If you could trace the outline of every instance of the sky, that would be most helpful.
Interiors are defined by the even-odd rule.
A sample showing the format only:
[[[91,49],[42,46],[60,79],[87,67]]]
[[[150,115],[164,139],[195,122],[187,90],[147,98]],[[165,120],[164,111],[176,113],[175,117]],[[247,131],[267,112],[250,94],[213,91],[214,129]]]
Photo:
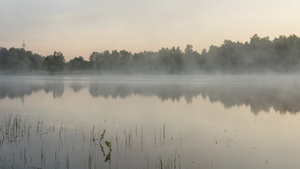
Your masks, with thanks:
[[[26,49],[44,56],[51,55],[55,51],[61,51],[67,60],[80,56],[88,59],[92,52],[102,52],[106,50],[127,50],[133,53],[145,51],[157,51],[163,48],[180,47],[183,51],[187,44],[193,45],[194,50],[200,52],[212,45],[220,46],[226,40],[246,42],[255,34],[261,37],[269,36],[271,40],[282,35],[288,36],[294,34],[300,36],[300,14],[299,10],[300,0],[194,0],[0,0],[0,47],[11,48],[21,48],[25,39]]]

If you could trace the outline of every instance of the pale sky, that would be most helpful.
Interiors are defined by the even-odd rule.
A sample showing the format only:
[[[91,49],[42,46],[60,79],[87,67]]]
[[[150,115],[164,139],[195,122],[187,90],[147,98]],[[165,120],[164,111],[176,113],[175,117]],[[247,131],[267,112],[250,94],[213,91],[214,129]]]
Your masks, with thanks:
[[[225,39],[243,42],[249,41],[250,37],[257,33],[260,37],[268,36],[272,39],[281,35],[300,35],[300,0],[294,0],[182,0],[0,0],[0,46],[7,48],[13,47],[21,48],[24,38],[26,43],[26,50],[46,56],[51,54],[55,51],[62,51],[67,61],[75,57],[82,56],[87,59],[93,51],[101,52],[105,50],[125,50],[133,52],[148,51],[157,51],[162,47],[168,47],[179,46],[183,51],[187,43],[193,45],[194,49],[200,52],[211,45],[221,45]]]

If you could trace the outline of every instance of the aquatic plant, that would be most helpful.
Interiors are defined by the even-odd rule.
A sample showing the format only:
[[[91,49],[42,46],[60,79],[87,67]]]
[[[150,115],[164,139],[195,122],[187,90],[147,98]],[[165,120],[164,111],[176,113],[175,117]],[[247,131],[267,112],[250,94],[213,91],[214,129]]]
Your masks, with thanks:
[[[45,123],[42,119],[34,120],[31,118],[26,118],[20,115],[11,115],[3,118],[0,122],[0,151],[2,156],[0,159],[0,167],[7,168],[14,168],[17,166],[39,168],[53,168],[57,169],[62,168],[104,168],[108,164],[110,168],[112,163],[117,169],[123,159],[130,160],[131,156],[139,151],[143,152],[143,146],[148,140],[143,127],[142,126],[139,131],[136,126],[134,130],[124,128],[124,136],[120,137],[117,131],[115,137],[110,135],[110,130],[104,129],[96,131],[96,126],[94,125],[90,128],[82,128],[78,131],[78,127],[71,129],[63,119],[59,125]],[[158,159],[160,168],[177,168],[177,149],[174,156],[163,155],[160,154]],[[155,163],[151,160],[155,154],[145,152],[145,164],[146,168],[153,168]],[[161,140],[164,140],[163,136],[166,131],[164,125],[161,131]],[[86,143],[86,132],[90,131],[90,141]],[[117,160],[113,163],[112,162],[112,157]],[[142,146],[141,149],[137,148],[139,144]],[[82,133],[80,134],[75,134],[79,131]],[[19,155],[15,152],[19,150]],[[158,148],[157,154],[160,153]],[[155,138],[156,136],[156,128],[155,130]],[[115,147],[116,151],[112,151]],[[124,152],[122,156],[120,152]],[[82,162],[78,161],[82,158]],[[78,163],[82,164],[77,166]],[[147,142],[147,147],[149,147]],[[53,149],[49,147],[54,147]]]

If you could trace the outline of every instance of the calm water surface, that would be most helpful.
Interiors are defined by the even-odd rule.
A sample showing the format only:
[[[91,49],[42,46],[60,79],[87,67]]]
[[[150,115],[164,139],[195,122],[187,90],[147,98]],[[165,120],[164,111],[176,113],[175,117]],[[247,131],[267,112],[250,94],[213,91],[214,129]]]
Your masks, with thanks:
[[[12,76],[0,76],[0,168],[149,168],[215,168],[219,169],[288,168],[298,168],[300,164],[300,135],[299,131],[300,125],[300,78],[293,76],[173,76],[132,76],[128,77],[120,76],[56,76],[42,77],[30,76],[24,77]]]

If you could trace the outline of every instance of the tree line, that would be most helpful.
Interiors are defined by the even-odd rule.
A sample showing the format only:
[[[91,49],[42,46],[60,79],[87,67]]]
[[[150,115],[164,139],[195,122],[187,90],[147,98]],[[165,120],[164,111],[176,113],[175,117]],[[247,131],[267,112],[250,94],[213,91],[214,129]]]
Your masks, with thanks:
[[[128,51],[124,50],[119,51],[115,50],[111,51],[93,52],[87,60],[80,56],[67,61],[61,52],[55,52],[51,55],[46,56],[42,56],[23,49],[15,48],[5,49],[7,48],[0,48],[0,70],[46,70],[52,72],[66,70],[72,71],[75,70],[88,70],[98,72],[111,73],[166,73],[171,74],[194,73],[259,73],[274,72],[281,73],[300,72],[300,38],[295,35],[285,36],[280,36],[271,41],[268,36],[262,38],[255,34],[251,37],[249,42],[242,43],[229,40],[225,40],[223,44],[219,46],[210,45],[209,49],[204,49],[200,52],[193,50],[193,46],[188,44],[183,51],[179,47],[165,48],[161,48],[158,52],[147,51],[136,53],[132,53]]]

